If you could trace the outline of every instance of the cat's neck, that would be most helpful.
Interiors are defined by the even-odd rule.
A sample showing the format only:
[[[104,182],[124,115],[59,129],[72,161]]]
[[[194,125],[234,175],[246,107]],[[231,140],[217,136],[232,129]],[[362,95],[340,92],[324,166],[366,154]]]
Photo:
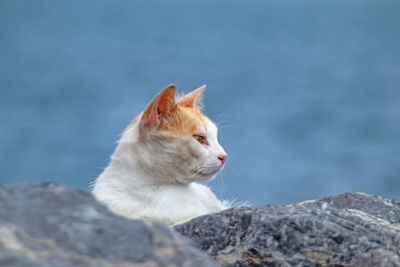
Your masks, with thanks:
[[[131,189],[135,187],[157,187],[170,184],[180,184],[174,179],[170,179],[177,176],[173,168],[161,168],[159,162],[161,160],[165,160],[154,154],[149,151],[149,146],[153,145],[150,143],[144,143],[139,138],[138,129],[135,125],[122,135],[117,147],[111,157],[111,161],[100,177],[104,180],[112,179],[115,184],[121,183],[120,184]]]
[[[119,143],[111,158],[111,160],[109,164],[101,175],[101,179],[108,180],[110,179],[116,184],[120,183],[123,187],[133,188],[131,187],[138,187],[159,185],[159,182],[147,171],[143,167],[140,160],[135,152],[138,148],[138,145],[133,143]]]

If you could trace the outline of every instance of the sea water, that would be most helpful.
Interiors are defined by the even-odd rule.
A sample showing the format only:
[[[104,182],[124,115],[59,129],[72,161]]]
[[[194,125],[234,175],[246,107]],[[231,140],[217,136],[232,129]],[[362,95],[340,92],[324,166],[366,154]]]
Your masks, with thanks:
[[[175,83],[179,90],[186,92],[205,84],[204,111],[219,124],[219,140],[229,154],[225,170],[209,184],[219,197],[257,205],[295,202],[352,191],[360,191],[400,199],[400,2],[394,0],[358,1],[296,1],[292,0],[256,1],[104,1],[71,1],[1,0],[0,8],[0,183],[50,181],[88,190],[90,183],[108,163],[119,135],[132,118],[142,111],[158,92],[171,83]]]

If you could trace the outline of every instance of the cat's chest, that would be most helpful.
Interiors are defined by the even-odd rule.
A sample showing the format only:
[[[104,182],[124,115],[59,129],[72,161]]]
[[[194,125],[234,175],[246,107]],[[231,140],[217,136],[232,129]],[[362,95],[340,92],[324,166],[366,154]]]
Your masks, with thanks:
[[[185,186],[165,186],[156,190],[154,195],[158,204],[159,210],[165,217],[172,217],[177,219],[181,217],[194,217],[213,212],[221,211],[222,207],[220,202],[216,197],[206,186],[196,183],[192,183]]]
[[[207,196],[202,188],[198,184],[192,183],[187,185],[165,185],[155,189],[153,193],[156,201],[160,203],[167,203],[171,205],[191,205],[200,204],[205,201],[207,201]]]

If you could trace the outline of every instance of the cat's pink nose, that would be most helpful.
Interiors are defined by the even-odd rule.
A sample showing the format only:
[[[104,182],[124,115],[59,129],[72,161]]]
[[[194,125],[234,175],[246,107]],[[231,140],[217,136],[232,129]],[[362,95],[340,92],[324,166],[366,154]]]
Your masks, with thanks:
[[[222,155],[218,156],[218,159],[221,161],[222,165],[225,163],[227,156],[228,155]]]

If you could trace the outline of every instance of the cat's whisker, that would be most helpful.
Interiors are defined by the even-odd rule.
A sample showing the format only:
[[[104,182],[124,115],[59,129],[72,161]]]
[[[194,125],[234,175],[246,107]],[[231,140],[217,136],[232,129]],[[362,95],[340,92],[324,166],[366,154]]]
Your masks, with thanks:
[[[242,175],[236,170],[232,167],[232,166],[228,165],[226,167],[233,171],[234,174],[240,179],[244,179],[246,178]],[[234,181],[234,179],[230,179],[230,181]]]
[[[218,128],[223,127],[224,127],[225,124],[229,123],[229,120],[225,119],[224,120],[218,119],[216,120],[215,121],[216,125],[218,125]]]
[[[220,190],[220,194],[224,199],[225,197],[225,187],[223,179],[223,174],[219,174],[217,177],[217,178],[219,181]]]
[[[232,128],[234,127],[230,125],[220,126],[219,124],[218,128],[221,129],[225,129]]]

